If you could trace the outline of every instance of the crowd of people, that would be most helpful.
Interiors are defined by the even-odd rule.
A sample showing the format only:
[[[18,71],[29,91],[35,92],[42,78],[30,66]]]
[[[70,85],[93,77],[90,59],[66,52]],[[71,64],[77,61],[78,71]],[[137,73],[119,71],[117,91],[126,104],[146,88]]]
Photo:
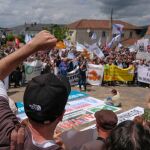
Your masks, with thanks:
[[[39,60],[43,63],[45,64],[42,71],[41,70],[41,74],[50,73],[54,73],[55,75],[59,74],[62,75],[67,76],[68,73],[72,71],[76,68],[79,67],[79,82],[78,82],[80,90],[82,89],[82,84],[83,86],[85,91],[87,90],[86,85],[87,83],[86,78],[87,66],[88,64],[103,65],[107,65],[111,66],[113,64],[119,67],[120,68],[125,69],[131,66],[134,66],[134,77],[132,82],[105,82],[103,81],[102,85],[115,85],[124,83],[128,85],[136,85],[140,86],[149,87],[149,84],[140,82],[138,82],[137,75],[137,69],[139,65],[142,66],[150,66],[150,61],[146,61],[145,59],[136,59],[136,55],[137,53],[136,51],[132,52],[130,52],[129,48],[125,48],[123,47],[119,49],[116,50],[116,49],[109,51],[102,47],[101,48],[104,54],[104,58],[100,58],[93,54],[91,58],[90,54],[86,51],[80,52],[76,50],[77,49],[73,46],[65,49],[62,49],[54,48],[53,51],[48,50],[44,52],[38,52],[34,54],[25,61],[30,62],[31,62],[35,60]],[[14,87],[21,86],[19,85],[24,85],[25,81],[25,68],[23,63],[17,67],[15,71],[13,71],[9,77],[10,85],[14,82]],[[9,47],[2,47],[1,50],[0,56],[1,58],[5,56],[10,54],[15,51],[15,48],[11,47],[7,46]]]
[[[86,63],[90,61],[89,59],[82,56],[78,52],[74,52],[75,58],[71,59],[65,58],[68,54],[67,51],[62,52],[63,59],[58,54],[58,50],[53,50],[56,44],[57,39],[47,31],[42,31],[33,38],[29,43],[0,60],[0,109],[0,149],[5,150],[59,150],[64,149],[54,141],[54,132],[58,124],[62,119],[65,112],[65,108],[71,89],[70,85],[66,77],[68,71],[73,70],[78,65],[80,70],[79,85],[84,85],[86,91]],[[131,121],[126,121],[119,124],[116,114],[111,111],[103,110],[95,113],[97,131],[98,133],[98,138],[93,141],[89,141],[88,143],[82,143],[80,150],[92,150],[96,149],[103,150],[149,150],[150,140],[150,123],[144,117],[140,116]],[[6,90],[2,81],[16,69],[19,64],[26,60],[30,56],[39,59],[43,62],[47,63],[43,70],[42,75],[34,78],[27,85],[24,95],[24,104],[25,112],[28,117],[28,119],[20,123],[17,118],[12,112],[8,104],[8,98]],[[106,63],[110,64],[114,63],[119,66],[125,68],[131,65],[135,62],[135,53],[130,53],[128,50],[124,49],[124,54],[119,52],[107,54],[104,60],[94,58],[91,63],[102,64]],[[38,52],[36,51],[46,50],[51,49],[50,53],[48,52]],[[149,65],[147,64],[142,64],[146,62],[141,61],[142,65]],[[115,89],[112,93],[116,94]]]

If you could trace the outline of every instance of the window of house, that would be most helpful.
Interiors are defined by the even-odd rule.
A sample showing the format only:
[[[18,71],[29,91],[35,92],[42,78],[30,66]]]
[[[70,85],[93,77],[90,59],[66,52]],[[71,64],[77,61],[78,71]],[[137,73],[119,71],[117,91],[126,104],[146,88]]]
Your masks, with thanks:
[[[116,37],[116,34],[111,35],[114,37],[112,38]]]
[[[131,31],[129,35],[129,38],[132,38],[133,36],[133,32]]]
[[[102,37],[106,37],[106,32],[104,30],[102,33]]]
[[[121,37],[124,38],[125,34],[123,33],[122,32]]]
[[[74,31],[69,31],[69,34],[71,37]]]
[[[95,31],[90,31],[89,34],[90,39],[91,38],[94,32]]]

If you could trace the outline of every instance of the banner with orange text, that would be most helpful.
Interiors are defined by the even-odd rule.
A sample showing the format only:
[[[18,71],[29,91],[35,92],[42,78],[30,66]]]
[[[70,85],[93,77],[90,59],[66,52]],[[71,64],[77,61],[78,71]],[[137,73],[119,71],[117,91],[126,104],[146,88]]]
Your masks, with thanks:
[[[92,85],[101,85],[103,77],[104,71],[104,66],[100,65],[98,65],[88,64],[87,75],[87,82]]]

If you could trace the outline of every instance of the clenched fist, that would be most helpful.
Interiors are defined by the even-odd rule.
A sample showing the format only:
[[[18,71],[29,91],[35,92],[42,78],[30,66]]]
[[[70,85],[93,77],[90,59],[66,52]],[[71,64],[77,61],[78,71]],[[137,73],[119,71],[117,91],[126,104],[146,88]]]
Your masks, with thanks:
[[[56,45],[57,40],[54,36],[50,34],[51,33],[45,30],[44,30],[40,32],[28,43],[35,51],[47,50],[45,49],[51,49],[55,47]]]

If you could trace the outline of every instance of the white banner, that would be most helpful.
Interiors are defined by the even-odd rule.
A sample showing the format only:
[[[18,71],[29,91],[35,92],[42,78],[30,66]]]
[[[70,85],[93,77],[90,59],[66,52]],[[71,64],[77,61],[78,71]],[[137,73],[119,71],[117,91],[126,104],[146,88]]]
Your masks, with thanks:
[[[78,85],[79,77],[79,67],[77,67],[77,68],[67,74],[67,77],[71,85]]]
[[[147,52],[148,47],[149,43],[149,39],[140,39],[142,40],[138,40],[137,44],[137,48],[139,52]]]
[[[133,120],[136,116],[140,116],[144,114],[144,108],[140,107],[136,107],[132,109],[117,115],[118,119],[118,124],[124,121],[129,120]]]
[[[142,66],[139,65],[138,68],[138,81],[141,82],[150,84],[150,67]]]
[[[150,52],[138,52],[136,56],[136,59],[147,59],[145,60],[150,61]]]
[[[87,82],[92,85],[101,85],[103,77],[104,71],[104,67],[102,65],[98,65],[88,64],[87,75]]]
[[[26,80],[27,82],[31,80],[33,78],[40,75],[42,70],[43,70],[44,65],[45,64],[38,60],[31,62],[26,62],[24,63],[25,67],[25,72]]]

